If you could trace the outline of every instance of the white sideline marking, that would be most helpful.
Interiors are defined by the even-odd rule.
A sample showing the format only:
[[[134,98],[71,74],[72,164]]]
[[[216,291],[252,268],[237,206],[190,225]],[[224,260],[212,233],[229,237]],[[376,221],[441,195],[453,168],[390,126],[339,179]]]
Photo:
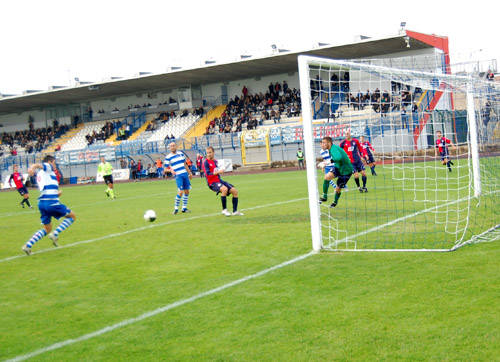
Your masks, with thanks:
[[[83,335],[74,339],[70,339],[50,345],[50,346],[36,350],[27,354],[18,356],[8,360],[6,362],[22,361],[41,354],[93,338],[112,331],[149,318],[183,305],[193,302],[199,299],[219,292],[247,281],[261,276],[273,271],[307,258],[315,253],[313,251],[290,260],[255,273],[213,289],[200,293],[188,298],[177,301],[154,310],[147,312],[136,317],[124,320],[91,333]]]
[[[128,319],[122,321],[76,338],[65,340],[20,356],[7,360],[7,362],[22,361],[41,354],[58,349],[99,336],[112,331],[144,320],[175,308],[195,301],[202,298],[219,292],[229,288],[243,283],[247,281],[264,275],[270,272],[298,262],[316,254],[316,252],[312,251],[256,273],[242,278],[213,289],[209,290],[164,306],[142,314],[136,317]],[[392,224],[390,222],[379,226],[368,229],[352,236],[354,238],[376,231]],[[406,218],[414,217],[414,214],[410,214],[406,216],[394,220],[402,221]],[[289,202],[303,200],[306,198],[287,201]]]
[[[185,299],[175,302],[143,314],[103,328],[94,332],[86,334],[77,338],[65,340],[20,356],[15,357],[6,361],[22,361],[41,354],[96,337],[114,330],[149,318],[159,314],[199,299],[219,292],[247,281],[261,276],[273,271],[287,266],[316,254],[313,250],[310,252],[258,272],[221,286]],[[355,238],[379,230],[395,223],[415,216],[425,211],[421,211],[395,219],[390,222],[381,225],[364,231],[350,237]],[[287,203],[307,199],[301,198],[284,202],[280,202],[267,205],[263,205],[246,209],[244,210],[255,209],[272,205]],[[209,215],[194,217],[189,219],[205,217],[219,214],[211,214]],[[149,228],[153,226],[151,226],[135,229],[134,230]],[[453,202],[460,202],[465,200],[460,199]],[[490,193],[497,193],[497,190]],[[84,241],[78,243],[88,242],[90,241]],[[49,250],[56,250],[54,249],[46,249]],[[161,226],[159,224],[154,226]],[[105,238],[103,237],[98,240]]]
[[[207,214],[197,216],[193,216],[188,218],[180,218],[173,220],[168,221],[161,223],[157,223],[133,229],[128,230],[123,232],[114,233],[91,239],[76,242],[60,246],[56,248],[49,248],[40,250],[32,253],[32,255],[59,250],[83,244],[86,244],[102,240],[125,235],[132,233],[166,225],[187,221],[203,218],[222,215],[218,211],[217,213]],[[307,198],[300,198],[286,201],[279,202],[261,205],[243,209],[241,211],[253,210],[262,208],[275,206],[300,201],[307,200]],[[22,254],[0,259],[0,263],[24,257],[29,257],[26,255]]]

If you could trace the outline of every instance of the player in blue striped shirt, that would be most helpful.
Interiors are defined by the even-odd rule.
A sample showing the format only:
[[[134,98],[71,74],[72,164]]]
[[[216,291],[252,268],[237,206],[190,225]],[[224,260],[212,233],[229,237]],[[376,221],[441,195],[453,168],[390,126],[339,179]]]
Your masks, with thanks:
[[[190,181],[192,178],[192,174],[186,161],[186,158],[183,152],[177,150],[176,142],[171,142],[169,146],[170,153],[165,158],[165,168],[169,166],[173,175],[175,176],[178,192],[175,198],[174,209],[173,213],[174,215],[178,213],[181,197],[183,202],[182,209],[182,213],[189,213],[190,211],[187,207],[189,194],[191,187]]]
[[[320,154],[323,160],[321,164],[320,164],[325,174],[324,179],[323,190],[323,194],[320,198],[320,203],[327,201],[328,191],[329,186],[335,188],[337,187],[333,179],[336,177],[335,172],[335,164],[332,160],[330,153],[330,149],[331,145],[326,141],[322,141]],[[346,184],[342,188],[347,189]]]
[[[43,228],[37,231],[21,249],[28,255],[32,254],[32,246],[42,238],[48,234],[50,239],[53,241],[53,245],[57,247],[58,235],[69,227],[75,221],[76,217],[74,213],[64,205],[59,202],[59,197],[61,193],[55,173],[56,165],[54,156],[47,155],[43,160],[43,164],[33,164],[28,170],[30,177],[36,174],[37,184],[40,191],[40,195],[38,199],[38,207],[40,211]],[[58,219],[65,216],[65,220],[52,232],[51,217]]]

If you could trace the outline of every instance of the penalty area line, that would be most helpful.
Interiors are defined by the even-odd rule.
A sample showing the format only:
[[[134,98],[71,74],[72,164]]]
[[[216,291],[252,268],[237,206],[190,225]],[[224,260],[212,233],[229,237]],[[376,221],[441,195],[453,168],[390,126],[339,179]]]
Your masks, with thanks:
[[[200,293],[188,298],[177,301],[151,311],[142,314],[136,317],[124,320],[115,324],[103,328],[94,332],[89,333],[73,339],[65,340],[20,356],[15,357],[6,361],[13,362],[22,361],[50,351],[56,350],[72,344],[79,343],[115,330],[144,320],[173,309],[225,290],[269,273],[275,270],[279,269],[307,258],[316,253],[312,251],[295,258],[239,279],[210,290]]]
[[[157,223],[121,232],[114,233],[95,238],[79,241],[54,248],[43,249],[32,253],[31,257],[34,255],[49,252],[51,252],[76,246],[84,244],[87,244],[102,240],[123,236],[129,234],[154,228],[172,224],[204,218],[222,215],[218,211],[217,213],[207,214],[185,218],[181,218],[160,223]],[[241,211],[247,211],[286,204],[306,200],[308,198],[299,198],[290,200],[255,206],[253,207],[241,209]],[[1,259],[0,262],[1,263],[29,256],[21,254]]]

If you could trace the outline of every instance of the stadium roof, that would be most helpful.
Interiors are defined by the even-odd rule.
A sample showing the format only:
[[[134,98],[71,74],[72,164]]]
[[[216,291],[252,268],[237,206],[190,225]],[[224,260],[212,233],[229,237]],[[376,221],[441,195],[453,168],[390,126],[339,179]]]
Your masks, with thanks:
[[[86,102],[103,98],[151,91],[172,89],[193,84],[206,84],[230,81],[268,75],[297,71],[297,56],[302,54],[340,59],[354,59],[376,57],[391,54],[432,48],[436,46],[425,38],[447,39],[408,31],[410,48],[407,47],[406,34],[374,39],[370,38],[353,43],[333,46],[326,45],[313,49],[302,51],[287,51],[264,57],[253,57],[234,62],[218,64],[210,64],[202,67],[189,69],[181,69],[159,74],[148,74],[133,78],[126,78],[82,85],[74,87],[60,88],[0,98],[0,114],[16,113],[46,107],[68,104]]]

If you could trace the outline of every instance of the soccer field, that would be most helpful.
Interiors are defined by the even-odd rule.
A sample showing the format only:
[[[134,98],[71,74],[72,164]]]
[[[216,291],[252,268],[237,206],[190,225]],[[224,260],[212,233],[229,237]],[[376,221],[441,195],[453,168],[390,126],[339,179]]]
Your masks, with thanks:
[[[64,188],[61,200],[76,213],[78,220],[59,237],[60,247],[55,249],[48,238],[38,241],[30,258],[22,254],[21,247],[40,226],[38,210],[24,210],[19,207],[19,196],[16,192],[0,193],[0,359],[32,357],[36,360],[278,360],[386,359],[495,360],[500,354],[500,312],[498,308],[500,249],[499,243],[486,243],[464,247],[453,253],[358,253],[338,252],[312,253],[305,172],[280,172],[263,174],[226,176],[240,191],[240,208],[246,216],[228,218],[220,215],[220,201],[202,179],[194,179],[189,204],[192,214],[171,215],[176,189],[174,180],[116,184],[117,200],[106,199],[102,184]],[[368,177],[368,193],[360,194],[349,180],[350,191],[343,194],[333,216],[342,226],[341,236],[347,238],[357,235],[358,246],[424,246],[441,235],[436,224],[435,200],[414,203],[409,190],[400,190],[403,181],[393,180],[394,175],[388,167],[377,167],[378,177]],[[477,233],[482,226],[498,223],[499,203],[483,203],[471,213],[471,228]],[[141,216],[147,208],[157,211],[158,219],[150,225]],[[398,219],[403,221],[372,231],[367,230]],[[452,225],[461,223],[462,208],[456,221],[446,213]],[[454,244],[443,237],[438,246],[450,247]],[[468,195],[459,185],[456,200]],[[493,159],[495,166],[491,172],[498,172],[498,159]],[[33,203],[39,191],[30,190]]]

